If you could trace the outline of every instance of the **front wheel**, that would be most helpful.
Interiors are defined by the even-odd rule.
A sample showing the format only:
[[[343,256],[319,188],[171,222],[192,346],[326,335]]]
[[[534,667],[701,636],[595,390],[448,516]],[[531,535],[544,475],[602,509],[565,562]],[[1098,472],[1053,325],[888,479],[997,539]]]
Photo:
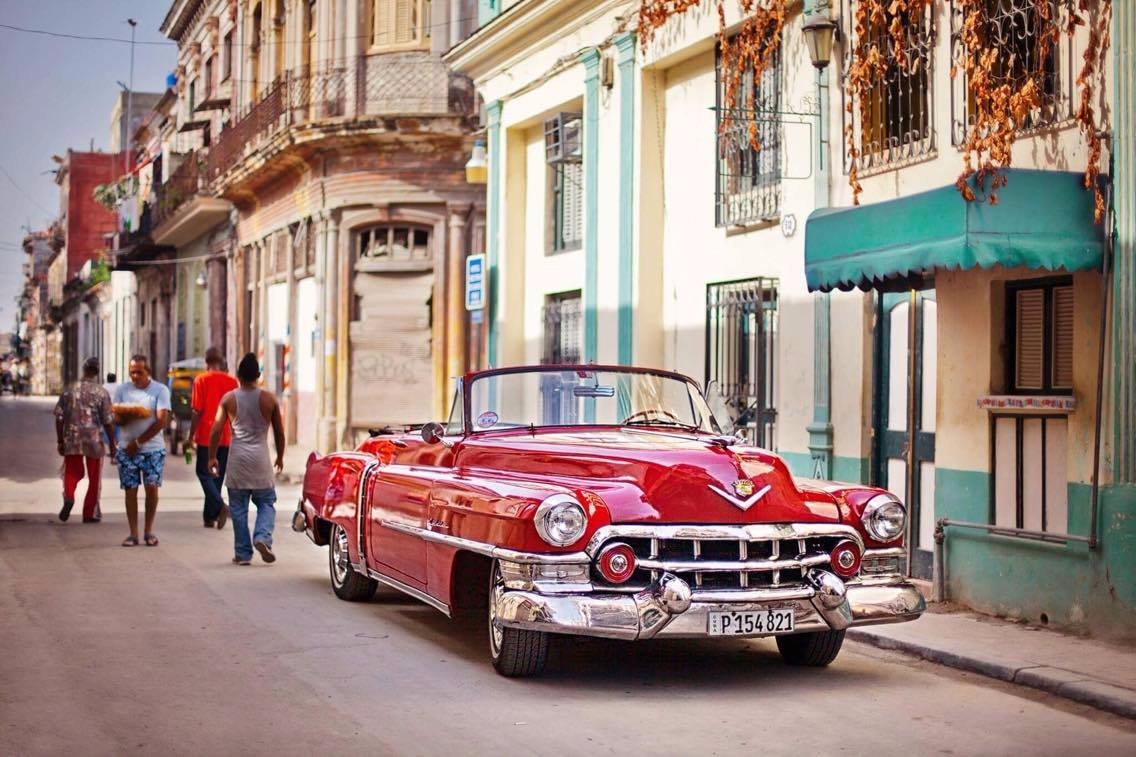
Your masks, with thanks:
[[[776,637],[777,646],[785,662],[795,666],[822,667],[829,665],[839,654],[846,632],[842,630],[785,635]]]
[[[497,672],[506,677],[522,677],[538,675],[543,671],[547,661],[549,640],[547,633],[521,629],[502,627],[497,622],[499,600],[504,590],[504,584],[500,572],[499,564],[494,561],[490,579],[488,606],[488,630],[491,661]]]
[[[329,547],[329,567],[332,586],[336,596],[343,600],[356,602],[369,600],[375,593],[377,589],[376,581],[357,572],[350,564],[347,534],[339,524],[333,524]]]

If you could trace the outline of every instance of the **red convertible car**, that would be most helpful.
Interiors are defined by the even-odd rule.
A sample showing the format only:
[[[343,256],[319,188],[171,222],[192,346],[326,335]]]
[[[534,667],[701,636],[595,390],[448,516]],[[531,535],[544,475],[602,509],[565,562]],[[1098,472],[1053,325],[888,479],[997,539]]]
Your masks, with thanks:
[[[485,612],[492,664],[507,677],[538,674],[545,664],[550,634],[574,634],[638,641],[658,637],[774,637],[784,659],[790,664],[824,666],[837,656],[848,626],[915,620],[925,609],[924,598],[906,578],[906,509],[890,492],[864,486],[794,479],[778,456],[722,433],[695,381],[676,373],[630,367],[583,365],[506,368],[468,374],[459,383],[447,424],[427,423],[418,434],[377,434],[352,451],[310,457],[293,527],[329,549],[330,579],[337,597],[354,601],[369,599],[382,582],[449,614],[461,611]]]

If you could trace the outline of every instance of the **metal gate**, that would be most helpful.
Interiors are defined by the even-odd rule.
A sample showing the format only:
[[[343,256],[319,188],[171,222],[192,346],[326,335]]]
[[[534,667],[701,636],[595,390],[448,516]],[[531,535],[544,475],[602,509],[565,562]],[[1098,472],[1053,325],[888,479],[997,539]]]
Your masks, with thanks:
[[[776,375],[776,339],[778,327],[778,279],[756,278],[708,285],[707,294],[705,381],[707,386],[715,382],[731,414],[736,433],[758,446],[774,450],[776,443],[775,379]]]

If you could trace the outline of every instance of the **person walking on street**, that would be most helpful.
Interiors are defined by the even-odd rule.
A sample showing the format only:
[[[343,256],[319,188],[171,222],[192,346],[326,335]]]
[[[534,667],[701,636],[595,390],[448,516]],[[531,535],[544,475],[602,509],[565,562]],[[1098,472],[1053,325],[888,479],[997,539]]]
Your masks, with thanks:
[[[206,372],[197,376],[192,384],[191,403],[192,415],[190,435],[196,447],[196,473],[204,493],[203,521],[206,528],[223,528],[228,516],[228,509],[222,497],[221,486],[225,476],[231,438],[231,432],[227,421],[222,424],[221,434],[216,453],[218,472],[215,476],[209,469],[209,452],[211,433],[221,400],[227,393],[238,388],[238,381],[223,370],[224,361],[221,351],[215,347],[211,347],[205,352]]]
[[[112,457],[117,453],[110,396],[98,382],[99,367],[98,360],[92,357],[83,363],[82,380],[66,389],[60,397],[54,410],[58,453],[64,457],[64,482],[63,505],[58,518],[67,522],[74,504],[77,485],[84,475],[85,465],[88,484],[83,506],[83,523],[96,523],[101,520],[100,497],[102,459],[108,451],[103,439],[109,440],[109,452]]]
[[[250,565],[254,546],[267,564],[277,559],[272,551],[272,539],[275,520],[275,479],[267,443],[267,429],[272,427],[276,451],[275,471],[282,471],[285,439],[279,404],[273,394],[257,387],[260,371],[256,356],[248,352],[240,362],[236,371],[240,386],[224,396],[217,410],[210,436],[209,455],[209,469],[215,476],[221,471],[217,455],[224,423],[227,419],[232,425],[232,439],[225,478],[233,527],[235,554],[232,562],[237,565]],[[258,508],[251,543],[248,525],[248,510],[250,498]]]
[[[147,416],[132,420],[122,426],[121,440],[126,446],[119,449],[117,457],[120,486],[125,492],[125,501],[130,534],[122,543],[122,547],[139,545],[138,519],[138,487],[143,485],[145,492],[145,522],[143,536],[146,546],[157,546],[159,541],[153,530],[166,453],[162,432],[168,422],[171,406],[170,391],[165,385],[152,379],[146,356],[138,354],[132,357],[129,364],[129,382],[122,382],[115,390],[114,404],[141,405],[147,412]]]

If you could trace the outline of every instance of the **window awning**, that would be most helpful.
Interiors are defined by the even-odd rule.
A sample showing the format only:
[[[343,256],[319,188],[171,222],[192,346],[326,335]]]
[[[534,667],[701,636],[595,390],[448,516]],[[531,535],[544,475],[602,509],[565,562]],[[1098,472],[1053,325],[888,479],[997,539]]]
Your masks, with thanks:
[[[998,203],[964,201],[954,185],[866,206],[814,210],[806,224],[805,251],[806,280],[810,291],[850,290],[855,287],[888,291],[911,288],[938,268],[956,270],[997,266],[1073,271],[1099,267],[1102,253],[1102,231],[1093,221],[1093,193],[1084,190],[1082,173],[1009,169],[1007,185],[998,190]]]

